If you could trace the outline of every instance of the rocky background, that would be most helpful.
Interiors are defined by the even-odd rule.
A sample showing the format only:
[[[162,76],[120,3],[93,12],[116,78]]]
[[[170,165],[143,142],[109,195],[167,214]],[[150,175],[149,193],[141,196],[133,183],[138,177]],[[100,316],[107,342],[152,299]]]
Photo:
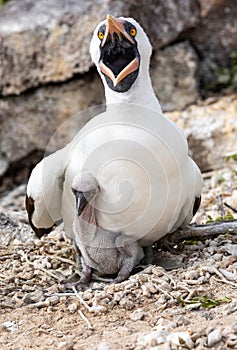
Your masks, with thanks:
[[[3,189],[10,185],[9,178],[13,176],[16,183],[26,179],[32,166],[41,158],[51,136],[62,123],[76,113],[104,102],[104,95],[102,85],[89,55],[89,44],[95,25],[109,13],[115,16],[121,15],[134,17],[142,25],[149,36],[154,49],[151,65],[151,75],[155,90],[165,111],[172,112],[168,115],[181,123],[188,135],[192,155],[204,171],[219,168],[223,163],[225,155],[232,151],[236,132],[236,102],[234,108],[229,106],[228,100],[224,100],[222,106],[231,108],[231,111],[216,110],[214,114],[204,107],[196,113],[195,107],[188,112],[173,115],[172,111],[181,110],[207,96],[220,87],[225,87],[235,78],[233,71],[233,58],[237,48],[237,8],[235,0],[159,0],[152,1],[79,0],[12,0],[0,8],[0,172],[0,181]],[[71,135],[64,135],[49,151],[61,147]],[[221,150],[212,156],[209,151],[220,146]],[[81,126],[87,120],[82,115]],[[231,130],[231,144],[228,143]],[[222,145],[218,142],[220,135]]]

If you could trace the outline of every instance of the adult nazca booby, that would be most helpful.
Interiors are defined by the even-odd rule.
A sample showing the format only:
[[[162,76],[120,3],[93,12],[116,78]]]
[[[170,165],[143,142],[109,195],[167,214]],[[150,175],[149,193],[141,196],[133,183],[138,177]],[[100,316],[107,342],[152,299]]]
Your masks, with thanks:
[[[83,170],[89,171],[96,179],[99,189],[99,194],[95,201],[95,215],[98,226],[110,232],[123,232],[124,241],[122,245],[136,240],[143,247],[149,246],[167,233],[189,223],[199,206],[203,181],[199,168],[189,156],[186,138],[180,129],[163,115],[158,101],[153,90],[149,73],[149,65],[152,49],[149,39],[139,24],[132,18],[115,18],[108,14],[106,21],[101,22],[96,28],[91,41],[90,52],[104,85],[106,99],[107,111],[95,117],[83,127],[73,141],[64,148],[45,158],[36,166],[32,173],[27,186],[26,205],[31,226],[39,237],[50,231],[57,220],[63,219],[66,234],[73,239],[80,250],[78,232],[73,227],[73,223],[81,208],[76,209],[75,197],[71,189],[75,177]]]

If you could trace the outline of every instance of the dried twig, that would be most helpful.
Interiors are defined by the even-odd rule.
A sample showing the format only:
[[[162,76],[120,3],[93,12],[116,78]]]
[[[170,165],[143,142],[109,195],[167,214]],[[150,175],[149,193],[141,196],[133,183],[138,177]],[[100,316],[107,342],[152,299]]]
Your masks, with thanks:
[[[230,205],[228,203],[224,202],[223,204],[228,208],[230,209],[235,213],[237,213],[237,209],[234,208]]]
[[[72,288],[76,296],[79,300],[82,305],[89,311],[91,311],[91,309],[84,300],[78,292],[75,287],[76,286],[72,286]],[[79,308],[78,311],[81,317],[87,324],[89,329],[93,330],[93,327],[88,319]]]
[[[217,196],[218,202],[218,208],[221,214],[222,220],[225,216],[225,212],[223,203],[223,199],[222,194],[220,194]]]
[[[214,273],[219,277],[220,277],[220,280],[216,279],[218,282],[223,282],[230,285],[234,287],[237,287],[237,284],[231,281],[227,280],[223,274],[215,267],[212,267]]]
[[[91,312],[91,308],[84,300],[81,296],[76,289],[76,287],[74,286],[72,286],[72,290],[73,290],[76,296],[84,307],[90,312]]]
[[[184,229],[179,229],[172,233],[167,234],[166,236],[159,241],[160,242],[162,243],[162,241],[174,243],[185,239],[204,239],[214,237],[220,235],[229,233],[232,234],[237,233],[237,220],[230,220],[226,221],[220,221],[207,224],[199,225],[194,224],[186,226]]]
[[[65,258],[57,255],[35,255],[31,257],[37,259],[41,257],[44,258],[55,259],[60,261],[63,262],[67,263],[71,265],[76,266],[76,262],[70,259]]]

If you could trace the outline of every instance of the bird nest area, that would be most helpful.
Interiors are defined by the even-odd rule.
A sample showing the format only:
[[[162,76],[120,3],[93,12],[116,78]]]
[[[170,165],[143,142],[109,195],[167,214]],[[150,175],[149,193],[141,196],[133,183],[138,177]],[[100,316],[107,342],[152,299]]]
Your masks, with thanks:
[[[63,349],[67,350],[92,349],[104,350],[129,349],[194,349],[237,349],[237,236],[235,230],[223,232],[215,236],[184,239],[170,244],[168,239],[154,246],[155,264],[136,268],[132,276],[127,280],[119,284],[113,284],[112,280],[106,281],[101,277],[95,275],[88,289],[84,291],[66,288],[60,281],[69,277],[76,269],[74,252],[70,241],[66,239],[62,227],[58,226],[55,231],[38,241],[27,223],[24,203],[25,185],[21,185],[14,190],[2,196],[0,204],[0,262],[0,324],[1,330],[0,349]],[[237,197],[237,177],[233,162],[228,168],[204,174],[205,182],[201,207],[195,219],[200,225],[208,220],[226,216],[230,219],[230,212],[236,219]]]

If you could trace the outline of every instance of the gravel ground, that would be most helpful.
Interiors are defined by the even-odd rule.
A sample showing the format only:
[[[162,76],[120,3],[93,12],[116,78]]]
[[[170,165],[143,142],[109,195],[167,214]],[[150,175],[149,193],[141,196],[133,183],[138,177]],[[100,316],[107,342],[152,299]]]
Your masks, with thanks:
[[[237,235],[228,233],[211,239],[182,241],[166,250],[158,245],[154,248],[155,265],[137,267],[129,280],[119,284],[108,283],[96,275],[87,291],[81,292],[67,289],[59,282],[72,274],[75,269],[75,259],[71,242],[65,238],[61,225],[48,236],[40,240],[36,239],[27,222],[24,206],[25,185],[21,185],[14,190],[2,196],[0,200],[0,300],[1,304],[0,317],[0,348],[16,350],[31,349],[57,349],[70,350],[89,349],[108,350],[125,349],[144,350],[193,349],[237,349]],[[237,184],[236,161],[229,161],[225,169],[204,174],[205,182],[202,205],[195,219],[198,223],[205,223],[211,216],[214,220],[221,215],[220,193],[224,202],[237,209]],[[230,211],[236,219],[236,212]],[[224,206],[226,213],[228,209]]]

